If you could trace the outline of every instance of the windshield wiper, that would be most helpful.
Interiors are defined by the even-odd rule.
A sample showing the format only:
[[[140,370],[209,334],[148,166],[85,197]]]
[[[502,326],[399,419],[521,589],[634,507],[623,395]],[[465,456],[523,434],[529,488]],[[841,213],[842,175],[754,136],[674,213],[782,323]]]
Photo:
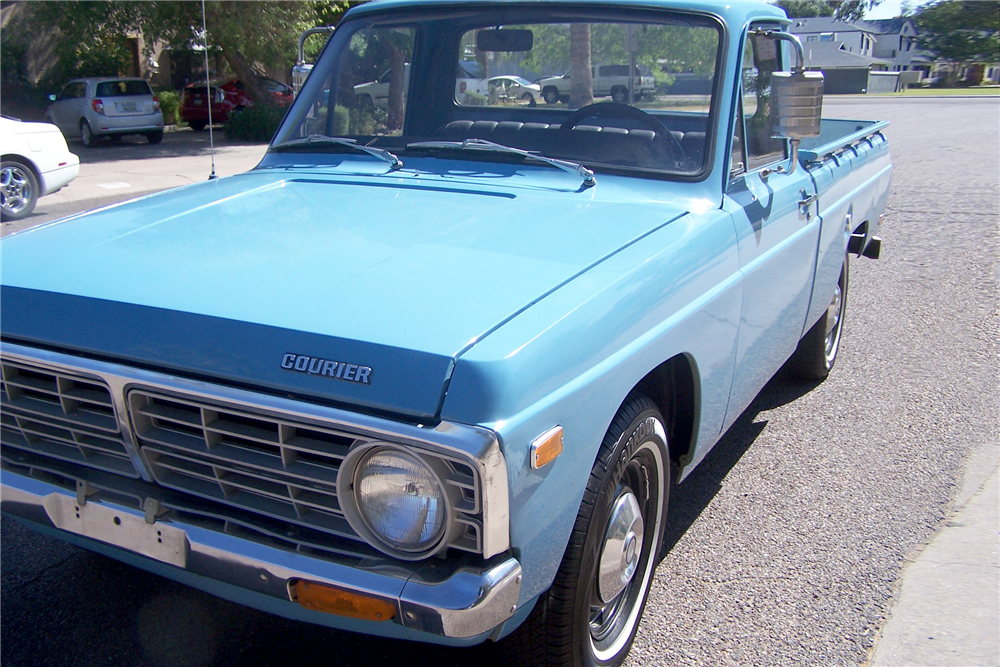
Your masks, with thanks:
[[[312,134],[306,137],[283,142],[272,147],[272,150],[280,150],[297,146],[323,144],[333,144],[350,148],[363,152],[386,161],[391,165],[391,171],[403,167],[403,162],[394,154],[385,149],[375,148],[366,145],[360,144],[354,139],[315,134]]]
[[[594,172],[580,164],[569,161],[552,158],[533,152],[511,147],[486,140],[473,138],[460,141],[426,141],[407,144],[406,149],[419,148],[434,148],[487,151],[518,155],[525,158],[538,161],[583,178],[583,187],[590,187],[596,184]]]

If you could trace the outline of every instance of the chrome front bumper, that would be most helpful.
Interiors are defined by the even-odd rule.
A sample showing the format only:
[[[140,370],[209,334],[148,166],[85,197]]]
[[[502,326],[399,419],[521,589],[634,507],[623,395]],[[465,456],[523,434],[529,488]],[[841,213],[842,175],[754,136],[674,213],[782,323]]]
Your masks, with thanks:
[[[284,550],[179,521],[155,520],[155,511],[146,513],[89,497],[85,486],[74,495],[61,487],[7,470],[0,471],[0,510],[29,524],[91,548],[110,547],[113,552],[131,554],[134,564],[197,587],[202,578],[245,592],[248,597],[271,598],[292,617],[329,626],[388,636],[402,636],[433,641],[433,637],[463,639],[486,635],[509,619],[516,612],[521,583],[521,566],[515,558],[499,554],[479,569],[438,558],[426,563],[403,563],[386,559],[337,562]],[[385,600],[397,607],[394,619],[380,623],[366,622],[366,627],[320,612],[306,611],[291,601],[290,584],[302,579]],[[377,626],[397,625],[396,631]]]

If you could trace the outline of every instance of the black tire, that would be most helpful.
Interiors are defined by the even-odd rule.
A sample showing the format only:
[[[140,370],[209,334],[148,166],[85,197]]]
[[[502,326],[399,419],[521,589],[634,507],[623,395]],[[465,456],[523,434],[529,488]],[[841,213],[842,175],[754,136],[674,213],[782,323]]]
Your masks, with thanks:
[[[84,146],[90,147],[96,142],[96,138],[92,131],[88,121],[85,119],[80,120],[80,131],[81,141]]]
[[[527,92],[522,95],[521,100],[525,105],[530,106],[536,106],[535,98],[531,93]]]
[[[158,144],[162,142],[165,133],[161,130],[146,133],[146,138],[150,144]]]
[[[19,160],[7,159],[0,162],[0,219],[7,221],[20,220],[30,215],[36,205],[39,194],[39,184],[32,168]]]
[[[511,663],[521,665],[574,667],[615,666],[622,664],[635,637],[662,543],[671,477],[671,467],[663,422],[654,403],[643,395],[632,396],[619,411],[603,441],[589,480],[568,546],[552,587],[542,595],[526,621],[500,645]],[[613,523],[610,518],[628,516],[629,506],[642,520]],[[621,539],[611,539],[614,525],[619,527]]]
[[[192,130],[200,132],[204,130],[207,125],[207,121],[201,120],[195,120],[187,122]]]
[[[622,86],[616,86],[611,89],[611,95],[612,101],[621,104],[626,104],[628,101],[628,89]]]
[[[843,331],[844,317],[846,310],[849,281],[849,258],[845,256],[840,276],[827,312],[814,324],[800,341],[795,352],[789,360],[786,367],[792,376],[806,380],[822,380],[827,377],[835,364]]]
[[[553,105],[559,103],[559,96],[558,89],[554,87],[547,87],[542,94],[544,101],[548,104]]]

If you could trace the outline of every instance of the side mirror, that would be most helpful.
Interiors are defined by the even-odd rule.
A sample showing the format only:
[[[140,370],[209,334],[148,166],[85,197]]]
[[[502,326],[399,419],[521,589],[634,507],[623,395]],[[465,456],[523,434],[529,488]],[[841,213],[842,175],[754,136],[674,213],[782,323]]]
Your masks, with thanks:
[[[757,30],[755,34],[761,37],[790,41],[795,49],[798,63],[790,72],[773,72],[771,76],[771,104],[772,138],[789,139],[791,144],[791,153],[788,167],[781,166],[774,172],[790,174],[795,171],[798,161],[798,150],[801,139],[820,136],[824,77],[822,72],[805,71],[803,49],[800,41],[794,34],[771,31]]]
[[[817,137],[820,133],[824,79],[823,72],[796,70],[789,72],[774,72],[771,79],[772,93],[772,107],[774,115],[773,136],[777,138],[785,138],[797,141],[806,138]]]

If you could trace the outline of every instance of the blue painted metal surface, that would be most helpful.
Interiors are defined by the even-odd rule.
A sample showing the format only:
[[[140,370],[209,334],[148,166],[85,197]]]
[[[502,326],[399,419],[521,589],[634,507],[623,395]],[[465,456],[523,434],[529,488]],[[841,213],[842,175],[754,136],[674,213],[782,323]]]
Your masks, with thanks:
[[[766,3],[631,0],[573,3],[537,0],[537,6],[665,7],[717,15],[727,27],[725,38],[711,171],[695,183],[601,173],[595,187],[581,190],[571,175],[547,167],[415,157],[395,172],[371,156],[272,153],[251,173],[187,187],[19,234],[4,241],[2,317],[4,337],[217,380],[315,397],[413,420],[444,420],[493,428],[503,445],[510,496],[511,545],[523,568],[520,605],[528,604],[550,585],[560,563],[600,442],[621,403],[644,377],[669,359],[692,369],[695,413],[691,447],[681,474],[688,475],[793,350],[802,332],[824,312],[846,248],[845,216],[871,221],[885,208],[890,165],[884,135],[836,137],[844,129],[836,125],[799,155],[815,164],[790,175],[749,173],[735,187],[728,177],[743,33],[753,21],[784,22],[784,14]],[[284,370],[278,364],[287,351],[373,367],[368,386]],[[564,427],[564,454],[537,471],[527,461],[531,440],[558,423]],[[385,0],[352,8],[347,21],[422,5],[416,0]],[[801,215],[799,189],[819,195],[818,215]],[[437,0],[433,7],[475,5],[467,0]],[[846,140],[862,142],[843,153]]]

